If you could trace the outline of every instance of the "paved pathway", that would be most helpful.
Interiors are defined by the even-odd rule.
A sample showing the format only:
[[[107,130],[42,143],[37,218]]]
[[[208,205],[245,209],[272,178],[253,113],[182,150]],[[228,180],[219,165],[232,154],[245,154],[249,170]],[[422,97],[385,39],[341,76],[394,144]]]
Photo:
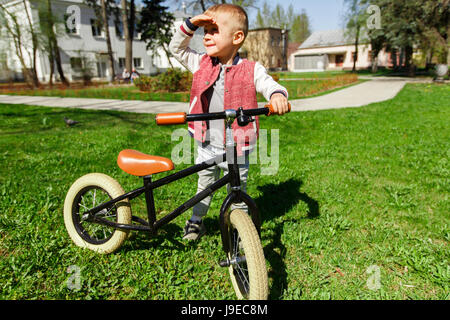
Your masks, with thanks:
[[[324,95],[318,97],[295,100],[291,101],[292,109],[294,111],[320,110],[350,107],[358,107],[378,102],[389,100],[395,97],[406,84],[406,80],[372,80]]]
[[[331,109],[349,107],[358,107],[372,103],[388,100],[395,97],[408,81],[404,79],[377,78],[373,80],[349,87],[332,93],[317,97],[295,100],[291,100],[292,110],[295,111],[318,110]],[[18,96],[0,95],[0,103],[15,104],[23,104],[56,107],[62,107],[103,110],[114,110],[139,113],[185,112],[188,110],[188,103],[148,101],[77,98],[44,97],[32,96]],[[266,103],[260,103],[261,107]]]

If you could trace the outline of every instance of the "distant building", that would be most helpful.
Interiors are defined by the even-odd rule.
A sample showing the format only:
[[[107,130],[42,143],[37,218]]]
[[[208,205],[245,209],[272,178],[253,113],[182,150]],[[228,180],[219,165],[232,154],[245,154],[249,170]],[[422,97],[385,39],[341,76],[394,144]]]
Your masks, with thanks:
[[[276,70],[287,70],[288,62],[287,56],[288,48],[288,30],[273,28],[259,28],[257,29],[249,30],[248,36],[240,50],[240,55],[249,59],[250,60],[259,62],[267,69],[271,71]]]
[[[314,32],[289,58],[289,71],[300,72],[309,72],[331,70],[351,70],[353,67],[355,50],[354,39],[345,36],[344,30],[334,30],[330,31],[322,31]],[[362,37],[358,50],[358,55],[356,65],[356,69],[369,69],[372,65],[372,57],[371,46],[368,40]],[[378,67],[387,67],[393,65],[392,56],[383,50],[378,54]]]
[[[82,61],[88,61],[94,80],[105,80],[109,78],[107,45],[104,30],[98,27],[93,9],[86,5],[83,0],[51,0],[53,13],[60,22],[58,28],[66,31],[59,34],[57,39],[60,50],[63,70],[66,77],[71,81],[81,79],[82,75]],[[121,21],[117,26],[111,17],[109,23],[109,30],[115,66],[116,75],[122,73],[125,66],[125,43]],[[38,6],[43,4],[43,0],[2,0],[8,11],[12,12],[18,16],[19,21],[23,22],[25,31],[28,24],[24,9],[24,3],[28,7],[33,27],[39,27]],[[3,72],[3,77],[13,77],[14,81],[24,77],[21,73],[22,66],[18,61],[12,41],[3,36],[0,40],[0,60],[7,61],[2,64],[7,67],[9,73]],[[151,58],[147,51],[145,43],[139,40],[139,34],[135,33],[133,43],[133,67],[141,74],[149,74],[156,73],[157,69],[152,63]],[[49,81],[50,69],[49,61],[45,52],[38,50],[36,67],[39,80],[45,82]],[[67,20],[72,13],[67,9],[71,6],[76,6],[79,10],[79,19],[73,28],[69,29]],[[24,50],[30,51],[31,43],[30,37],[23,37],[26,41],[23,45]],[[29,55],[25,53],[26,64],[30,65]]]

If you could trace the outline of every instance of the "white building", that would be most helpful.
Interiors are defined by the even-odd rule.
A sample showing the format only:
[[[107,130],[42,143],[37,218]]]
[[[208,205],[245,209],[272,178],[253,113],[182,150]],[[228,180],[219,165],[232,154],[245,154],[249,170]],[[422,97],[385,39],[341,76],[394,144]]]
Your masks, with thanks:
[[[174,68],[180,68],[185,71],[185,69],[175,58],[171,57],[169,62],[166,54],[163,49],[159,48],[155,53],[150,53],[153,58],[153,64],[159,71],[163,71],[172,66],[169,64],[171,63]],[[195,50],[200,53],[206,52],[206,51],[203,45],[204,28],[199,28],[194,34],[189,44],[190,48]],[[194,14],[189,14],[184,10],[180,11],[175,11],[173,14],[175,19],[174,24],[172,28],[172,35],[179,29],[181,25],[185,20]]]
[[[90,63],[93,80],[109,79],[107,45],[104,31],[97,27],[95,14],[92,8],[85,4],[83,0],[52,0],[53,15],[59,20],[58,27],[57,39],[60,50],[63,70],[66,77],[71,81],[80,79],[81,75],[80,67],[81,61],[87,59]],[[20,78],[22,67],[17,57],[12,41],[3,32],[0,36],[0,81],[6,77]],[[159,65],[152,53],[147,51],[145,42],[139,41],[139,35],[135,34],[133,45],[133,65],[140,74],[154,74],[161,69],[165,69],[165,65]],[[121,22],[117,28],[112,16],[109,22],[109,30],[115,66],[114,67],[116,75],[121,74],[125,64],[125,41],[121,31]],[[20,0],[0,0],[9,12],[16,14],[20,23],[24,23],[23,43],[22,47],[25,53],[26,64],[30,66],[31,48],[31,37],[25,33],[29,25],[24,8],[24,1]],[[45,82],[49,81],[50,68],[48,59],[45,52],[38,50],[36,67],[39,80]],[[25,0],[33,27],[39,27],[38,6],[44,4],[43,0]],[[55,77],[58,76],[55,67]]]
[[[295,72],[312,72],[330,70],[350,70],[353,68],[355,48],[354,44],[354,40],[346,36],[344,30],[332,30],[330,31],[322,31],[314,32],[289,58],[289,70]],[[371,46],[368,40],[362,37],[358,50],[358,55],[356,65],[356,69],[366,69],[371,67],[372,63],[372,59]],[[387,67],[390,63],[389,56],[383,49],[378,56],[378,67]]]

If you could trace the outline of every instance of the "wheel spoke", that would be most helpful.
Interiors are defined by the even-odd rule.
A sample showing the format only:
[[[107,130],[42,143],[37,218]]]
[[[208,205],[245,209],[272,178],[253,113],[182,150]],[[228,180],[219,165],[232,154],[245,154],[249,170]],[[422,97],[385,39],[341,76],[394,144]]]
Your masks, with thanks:
[[[80,195],[80,200],[78,203],[78,213],[81,218],[80,221],[81,231],[84,236],[88,239],[101,242],[106,241],[111,237],[114,231],[111,227],[106,226],[83,219],[83,212],[86,212],[95,207],[99,204],[103,203],[111,199],[107,193],[102,189],[94,187],[94,188],[89,189],[84,193]],[[97,213],[98,216],[101,216],[107,219],[115,221],[117,218],[116,206],[114,204],[113,206],[103,210]],[[92,203],[92,208],[91,206],[86,203]],[[97,190],[99,191],[97,194]]]

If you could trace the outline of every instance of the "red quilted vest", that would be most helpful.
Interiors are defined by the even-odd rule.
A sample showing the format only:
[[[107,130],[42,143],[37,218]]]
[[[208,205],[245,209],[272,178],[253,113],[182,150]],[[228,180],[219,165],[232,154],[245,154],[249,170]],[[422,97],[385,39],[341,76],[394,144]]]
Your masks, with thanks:
[[[225,68],[224,109],[233,109],[237,110],[240,106],[244,109],[250,109],[258,107],[254,82],[254,76],[255,62],[253,62],[243,59],[241,63]],[[208,113],[209,104],[204,94],[214,83],[218,78],[221,66],[218,59],[204,55],[201,61],[199,70],[194,73],[190,97],[190,114]],[[242,155],[244,151],[249,149],[255,144],[259,134],[259,119],[255,116],[256,120],[244,127],[239,127],[236,120],[232,125],[234,135],[234,139],[237,144],[238,155]],[[205,142],[207,126],[205,121],[189,123],[189,131],[197,141]]]

